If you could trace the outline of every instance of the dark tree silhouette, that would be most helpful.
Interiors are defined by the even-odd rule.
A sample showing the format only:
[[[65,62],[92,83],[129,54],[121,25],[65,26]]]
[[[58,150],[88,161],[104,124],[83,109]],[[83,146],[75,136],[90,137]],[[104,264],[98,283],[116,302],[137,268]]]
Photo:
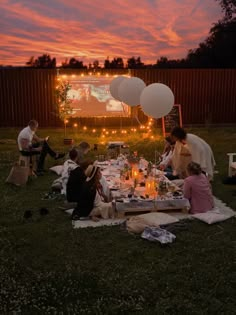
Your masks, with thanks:
[[[98,60],[94,60],[93,65],[93,67],[95,70],[100,69],[99,62]]]
[[[223,12],[224,12],[225,16],[224,18],[227,20],[232,19],[233,17],[236,13],[236,0],[217,0],[215,1],[219,2]]]
[[[134,57],[132,57],[128,59],[127,62],[127,68],[132,69],[142,68],[144,67],[144,63],[140,61],[142,60],[141,59],[139,56],[137,59]]]
[[[228,68],[235,68],[236,66],[236,19],[234,18],[230,20],[223,19],[217,23],[211,28],[209,37],[202,43],[199,44],[199,47],[193,50],[190,50],[186,59],[187,64],[193,67],[205,67]]]
[[[110,69],[111,67],[110,60],[109,62],[109,58],[108,56],[106,60],[105,58],[104,65],[105,70],[106,69]]]
[[[35,57],[31,57],[29,61],[25,63],[27,64],[26,65],[30,67],[41,68],[56,68],[56,58],[53,58],[51,59],[50,55],[46,54],[42,54],[44,55],[40,56],[36,59],[33,58]]]
[[[34,65],[35,61],[34,56],[31,56],[28,62],[26,62],[26,65],[30,67],[34,67]]]
[[[107,57],[107,58],[104,62],[104,68],[107,69],[123,69],[124,67],[124,63],[122,58],[121,57],[115,58],[111,61],[110,62],[109,57]]]
[[[154,67],[152,68],[162,68],[160,69],[167,68],[184,68],[188,67],[188,64],[187,64],[185,59],[176,59],[178,60],[172,59],[167,59],[169,58],[162,56],[164,57],[160,57],[160,59],[158,59],[156,64],[152,66]]]
[[[69,63],[67,59],[66,58],[65,62],[62,62],[62,68],[72,68],[83,69],[87,69],[87,66],[84,66],[82,61],[80,61],[75,58],[71,58],[69,61]]]

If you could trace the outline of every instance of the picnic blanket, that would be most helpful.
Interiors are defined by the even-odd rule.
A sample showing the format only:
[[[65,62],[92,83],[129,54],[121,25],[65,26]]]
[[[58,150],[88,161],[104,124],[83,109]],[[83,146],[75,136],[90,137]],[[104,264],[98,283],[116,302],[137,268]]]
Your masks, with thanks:
[[[126,221],[126,219],[101,219],[97,222],[95,222],[91,220],[87,219],[89,220],[82,220],[72,221],[72,224],[73,228],[82,228],[93,227],[110,226],[119,225]],[[73,211],[73,209],[69,209],[65,211],[66,213],[71,215]]]
[[[84,220],[72,221],[72,224],[73,228],[101,227],[102,226],[116,226],[121,224],[125,222],[126,220],[125,218],[121,219],[115,219],[108,219],[107,220],[101,219],[97,222],[95,222],[91,220]],[[222,201],[215,197],[214,198],[215,205],[220,213],[230,217],[236,216],[236,212],[234,211],[229,207]],[[173,217],[179,220],[192,219],[194,219],[193,215],[185,213],[179,212],[168,212],[168,215]],[[73,209],[69,209],[65,211],[66,213],[71,215],[73,211]]]

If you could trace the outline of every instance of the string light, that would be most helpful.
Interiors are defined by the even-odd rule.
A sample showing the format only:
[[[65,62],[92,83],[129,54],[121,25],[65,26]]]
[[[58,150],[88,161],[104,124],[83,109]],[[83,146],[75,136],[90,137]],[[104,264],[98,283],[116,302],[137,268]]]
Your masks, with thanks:
[[[87,130],[87,127],[85,126],[84,125],[83,130]]]
[[[78,127],[78,124],[76,123],[75,122],[73,126],[75,127]]]

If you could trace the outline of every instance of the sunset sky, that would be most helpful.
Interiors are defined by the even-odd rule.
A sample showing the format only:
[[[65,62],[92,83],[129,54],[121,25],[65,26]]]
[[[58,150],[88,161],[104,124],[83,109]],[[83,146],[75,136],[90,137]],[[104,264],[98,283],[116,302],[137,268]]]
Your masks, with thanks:
[[[146,63],[156,63],[157,59],[163,56],[170,58],[180,58],[185,57],[189,49],[196,48],[200,42],[206,38],[213,23],[218,21],[222,15],[219,3],[213,0],[92,0],[0,0],[0,36],[1,40],[0,57],[0,65],[24,65],[33,56],[37,57],[45,53],[57,58],[57,65],[60,66],[62,61],[66,58],[74,57],[83,61],[85,65],[98,59],[101,66],[108,55],[112,59],[116,57],[122,57],[126,63],[127,58],[140,56],[142,61]]]

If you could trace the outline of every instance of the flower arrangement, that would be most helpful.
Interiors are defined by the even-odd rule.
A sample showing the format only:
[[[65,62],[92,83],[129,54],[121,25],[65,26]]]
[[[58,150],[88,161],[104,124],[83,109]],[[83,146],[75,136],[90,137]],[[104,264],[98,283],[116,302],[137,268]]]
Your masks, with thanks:
[[[140,158],[136,155],[134,154],[127,156],[127,160],[128,162],[131,166],[139,163]]]

